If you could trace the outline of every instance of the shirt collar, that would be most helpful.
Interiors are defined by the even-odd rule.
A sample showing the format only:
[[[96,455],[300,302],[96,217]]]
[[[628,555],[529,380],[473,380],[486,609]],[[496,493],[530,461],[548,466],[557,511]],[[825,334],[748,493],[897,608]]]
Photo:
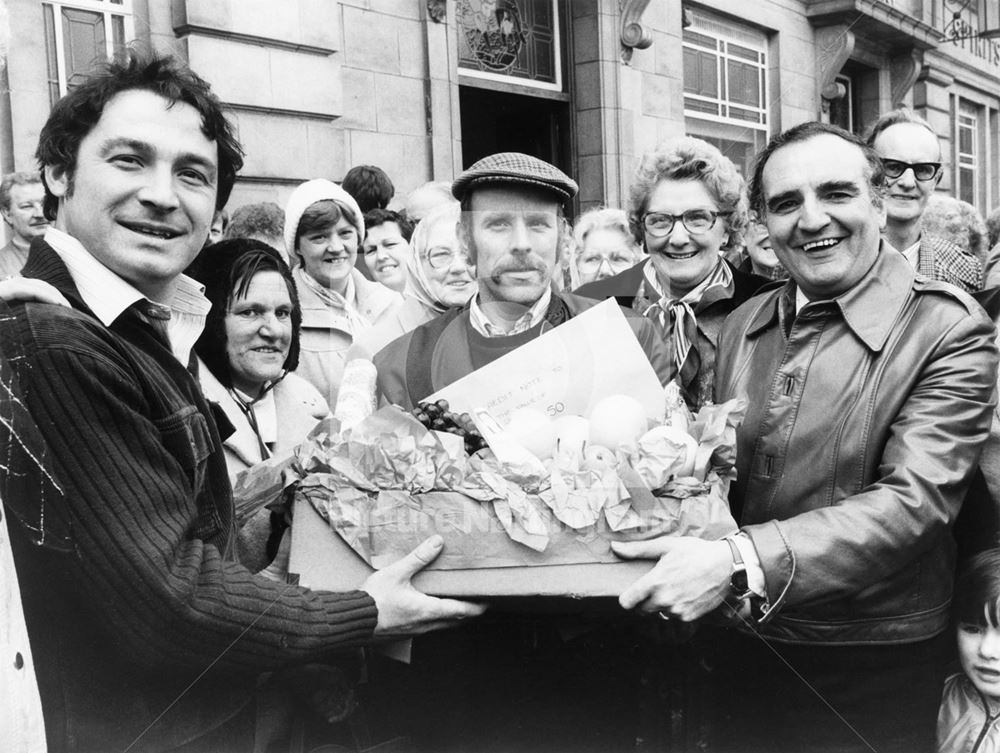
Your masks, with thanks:
[[[78,240],[60,230],[49,228],[45,235],[45,240],[60,257],[65,264],[80,294],[82,300],[103,325],[109,326],[129,307],[146,298],[139,291],[100,262],[86,250]]]
[[[133,286],[96,259],[78,240],[64,232],[50,227],[45,233],[45,240],[63,261],[84,303],[104,326],[109,327],[127,309],[142,301],[145,305],[141,309],[144,316],[166,321],[166,330],[175,356],[186,366],[193,345],[200,335],[211,304],[203,295],[204,287],[191,278],[184,275],[179,276],[170,300],[166,302],[151,301]]]
[[[802,291],[801,289],[796,287],[795,292],[795,312],[797,313],[801,311],[804,307],[810,303],[810,301]]]
[[[838,307],[848,327],[870,350],[879,351],[883,348],[891,332],[900,311],[912,289],[915,273],[913,269],[901,254],[891,252],[893,248],[881,240],[879,251],[873,266],[856,285],[836,298],[823,302],[817,301],[810,304],[829,303]],[[778,292],[771,304],[760,307],[749,324],[748,334],[752,335],[776,321],[778,305],[782,292]],[[801,310],[799,291],[791,279],[782,290],[786,295],[791,289],[795,290],[797,312]]]
[[[514,323],[510,330],[505,331],[496,326],[487,316],[479,304],[479,294],[473,296],[470,306],[470,323],[474,330],[485,337],[510,336],[521,333],[540,323],[544,317],[551,301],[552,292],[551,287],[547,287],[540,298]]]

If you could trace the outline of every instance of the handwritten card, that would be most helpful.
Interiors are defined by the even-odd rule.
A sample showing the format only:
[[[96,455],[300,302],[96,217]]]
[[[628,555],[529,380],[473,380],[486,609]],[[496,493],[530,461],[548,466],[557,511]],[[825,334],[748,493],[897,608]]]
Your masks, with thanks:
[[[639,401],[645,409],[647,418],[657,420],[663,417],[665,409],[664,391],[654,371],[620,308],[613,298],[598,304],[513,351],[429,396],[428,400],[447,399],[453,410],[471,413],[484,408],[505,427],[513,410],[524,407],[537,408],[554,418],[567,413],[588,417],[594,405],[603,398],[615,394],[627,394]]]

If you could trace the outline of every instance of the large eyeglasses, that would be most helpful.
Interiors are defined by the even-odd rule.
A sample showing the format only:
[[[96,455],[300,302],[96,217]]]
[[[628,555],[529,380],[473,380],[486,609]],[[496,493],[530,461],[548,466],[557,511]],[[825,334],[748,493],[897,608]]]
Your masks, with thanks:
[[[941,167],[941,163],[937,162],[932,162],[910,163],[898,160],[888,159],[882,159],[882,163],[886,176],[890,179],[894,179],[898,178],[908,169],[912,169],[916,180],[923,182],[929,181],[935,178]]]
[[[645,229],[652,237],[664,237],[671,233],[677,220],[680,220],[685,229],[692,234],[698,234],[706,232],[713,227],[720,216],[729,216],[731,212],[718,212],[705,209],[691,209],[678,216],[660,212],[651,212],[644,215],[642,221]]]
[[[598,271],[605,263],[612,272],[617,273],[624,270],[633,265],[636,261],[633,256],[624,254],[614,254],[610,256],[599,255],[595,256],[581,256],[578,262],[577,266],[580,271],[586,273],[592,273]]]
[[[461,258],[464,262],[466,266],[471,266],[471,261],[468,255],[464,251],[445,247],[432,247],[427,253],[426,257],[429,264],[433,269],[442,269],[450,266],[456,258]]]

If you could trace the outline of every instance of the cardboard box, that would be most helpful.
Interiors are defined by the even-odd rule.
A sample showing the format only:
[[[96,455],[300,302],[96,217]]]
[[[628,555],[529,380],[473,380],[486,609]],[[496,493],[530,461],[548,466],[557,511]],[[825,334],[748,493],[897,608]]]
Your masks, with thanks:
[[[430,595],[472,599],[487,597],[564,597],[575,599],[598,597],[615,598],[632,583],[652,568],[651,561],[632,562],[468,569],[464,570],[423,570],[412,581],[416,588]],[[337,591],[356,589],[373,570],[354,552],[313,508],[307,501],[300,497],[295,500],[293,518],[290,572],[299,576],[299,583],[307,588]]]

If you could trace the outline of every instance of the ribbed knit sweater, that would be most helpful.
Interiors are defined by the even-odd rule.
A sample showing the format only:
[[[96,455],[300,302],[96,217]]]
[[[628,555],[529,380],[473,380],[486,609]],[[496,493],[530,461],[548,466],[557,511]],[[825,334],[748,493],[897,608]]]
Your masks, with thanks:
[[[49,281],[71,301],[72,309],[33,302],[12,307],[13,317],[0,322],[0,352],[24,354],[12,363],[20,381],[22,396],[48,449],[49,466],[63,492],[57,499],[45,499],[45,515],[70,537],[70,552],[34,543],[39,538],[11,518],[11,531],[51,751],[125,750],[163,750],[196,738],[239,711],[252,696],[256,675],[301,662],[328,660],[332,652],[361,644],[371,638],[377,616],[373,600],[362,591],[334,595],[280,584],[250,574],[233,559],[233,505],[220,440],[208,406],[191,374],[174,358],[165,340],[131,308],[106,329],[86,308],[62,260],[42,241],[34,242],[23,275]],[[7,473],[3,480],[4,500],[20,494],[20,510],[41,505],[38,478]]]

